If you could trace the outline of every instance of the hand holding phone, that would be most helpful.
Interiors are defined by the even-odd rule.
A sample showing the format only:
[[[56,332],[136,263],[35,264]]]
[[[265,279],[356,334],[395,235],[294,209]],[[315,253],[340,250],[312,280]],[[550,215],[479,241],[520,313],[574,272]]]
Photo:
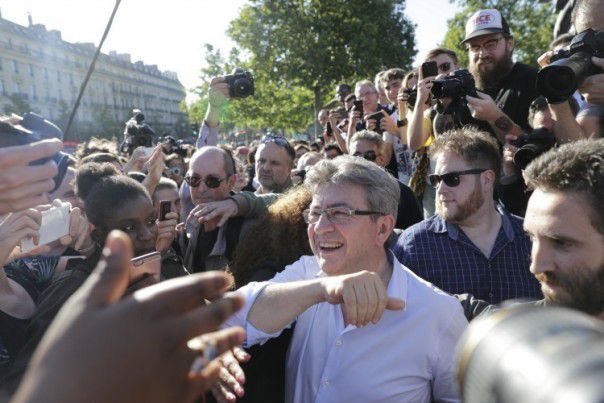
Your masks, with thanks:
[[[353,103],[353,108],[354,110],[359,112],[361,117],[363,117],[364,113],[363,105],[363,101],[361,100],[355,100]]]
[[[436,62],[437,61],[430,61],[422,63],[420,70],[421,71],[421,75],[420,79],[422,79],[430,77],[436,77],[438,74],[438,66]]]
[[[166,214],[167,214],[172,211],[171,208],[171,201],[167,200],[162,200],[159,202],[158,211],[158,217],[159,221],[165,221],[166,219]]]
[[[34,244],[33,238],[26,238],[21,241],[21,252],[26,253],[40,246],[48,244],[57,240],[65,236],[69,235],[70,223],[70,216],[71,206],[69,203],[65,203],[60,206],[54,206],[47,210],[41,212],[42,218],[40,227],[38,245]]]

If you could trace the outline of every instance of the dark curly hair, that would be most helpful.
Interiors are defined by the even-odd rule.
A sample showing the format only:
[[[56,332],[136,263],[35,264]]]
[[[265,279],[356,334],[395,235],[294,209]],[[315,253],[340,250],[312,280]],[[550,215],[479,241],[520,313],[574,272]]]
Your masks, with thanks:
[[[604,139],[596,140],[581,140],[566,144],[556,149],[551,150],[537,158],[528,166],[524,173],[525,182],[530,190],[540,189],[544,190],[564,192],[570,191],[579,193],[585,197],[592,210],[590,214],[594,226],[600,233],[604,234],[604,209],[602,205],[604,198]]]
[[[301,256],[312,254],[306,231],[307,227],[303,218],[303,211],[308,208],[312,200],[312,194],[305,186],[299,186],[287,192],[270,206],[266,215],[262,217],[248,233],[240,244],[233,263],[229,269],[235,279],[235,286],[238,288],[248,283],[251,279],[260,265],[270,261],[272,265],[280,271],[286,266],[298,260]]]

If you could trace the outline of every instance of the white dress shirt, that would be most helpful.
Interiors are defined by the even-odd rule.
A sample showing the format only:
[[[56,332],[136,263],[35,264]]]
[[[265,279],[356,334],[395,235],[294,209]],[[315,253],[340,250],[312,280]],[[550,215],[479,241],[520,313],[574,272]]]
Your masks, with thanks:
[[[379,323],[359,328],[352,325],[344,326],[341,307],[324,302],[314,305],[298,316],[287,358],[286,375],[286,401],[299,403],[318,402],[459,402],[454,376],[454,348],[467,324],[460,302],[418,277],[392,257],[393,261],[393,273],[387,289],[388,296],[404,299],[407,305],[404,311],[385,311]],[[305,256],[267,282],[249,284],[237,291],[246,298],[245,307],[227,321],[227,326],[238,325],[244,327],[247,333],[246,346],[262,343],[281,333],[267,334],[254,327],[246,319],[256,298],[268,284],[311,279],[326,275],[320,270],[315,256]]]

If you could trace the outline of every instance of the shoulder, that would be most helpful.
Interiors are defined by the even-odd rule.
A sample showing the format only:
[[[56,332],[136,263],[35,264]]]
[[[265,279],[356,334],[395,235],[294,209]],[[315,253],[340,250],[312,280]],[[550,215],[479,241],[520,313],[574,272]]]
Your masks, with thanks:
[[[534,76],[536,77],[538,73],[538,69],[534,67],[521,63],[516,63],[514,67],[514,71],[516,74],[523,75],[529,75]]]
[[[314,278],[319,274],[320,270],[316,257],[313,255],[308,256],[303,256],[297,261],[287,266],[279,274],[278,272],[271,281],[276,282],[287,282],[305,280]]]
[[[400,241],[405,242],[411,242],[417,238],[417,237],[432,234],[437,226],[439,220],[437,216],[435,216],[425,219],[411,226],[404,231],[399,238]]]

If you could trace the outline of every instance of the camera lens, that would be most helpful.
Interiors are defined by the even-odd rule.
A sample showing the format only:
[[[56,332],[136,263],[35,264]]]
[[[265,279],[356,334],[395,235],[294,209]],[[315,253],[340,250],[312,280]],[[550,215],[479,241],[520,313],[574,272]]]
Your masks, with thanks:
[[[244,97],[250,95],[251,84],[248,80],[244,78],[240,78],[240,79],[235,80],[233,84],[233,90],[234,94],[238,97]]]
[[[558,60],[539,71],[536,84],[538,91],[547,98],[564,100],[570,97],[575,92],[577,88],[589,74],[592,64],[590,55],[580,52],[568,58]]]

